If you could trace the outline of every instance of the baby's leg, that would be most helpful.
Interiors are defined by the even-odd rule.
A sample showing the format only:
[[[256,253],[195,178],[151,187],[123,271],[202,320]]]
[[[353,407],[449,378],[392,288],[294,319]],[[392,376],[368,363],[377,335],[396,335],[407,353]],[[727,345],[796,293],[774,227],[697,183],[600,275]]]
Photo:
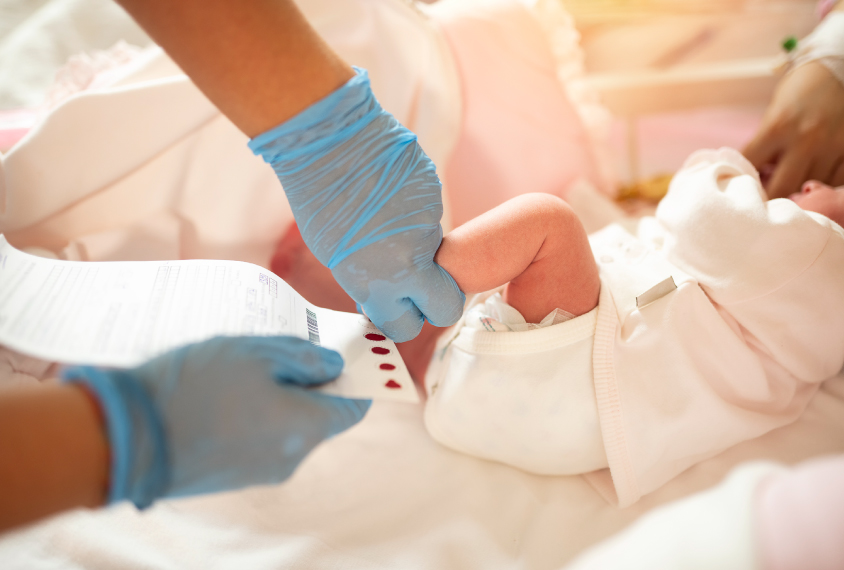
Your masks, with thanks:
[[[423,386],[425,375],[429,364],[433,355],[436,344],[440,336],[446,329],[433,326],[429,323],[425,322],[421,331],[418,336],[411,340],[396,345],[399,353],[403,360],[413,381],[420,386]]]
[[[598,272],[584,229],[574,213],[562,199],[546,194],[526,194],[509,201],[457,228],[444,238],[434,259],[451,274],[465,293],[483,292],[508,283],[504,299],[520,312],[528,322],[537,323],[554,309],[559,308],[576,315],[584,314],[596,306],[600,287]],[[329,270],[321,265],[305,246],[294,226],[284,238],[273,260],[272,269],[312,303],[337,310],[354,311],[354,303],[335,282]],[[419,337],[397,346],[411,374],[417,382],[423,379],[437,339],[444,330],[426,323]]]
[[[509,201],[457,228],[445,237],[434,259],[452,275],[462,290],[467,293],[486,291],[507,283],[504,299],[522,314],[528,322],[537,323],[557,307],[578,316],[597,306],[600,287],[598,271],[584,228],[571,208],[562,199],[546,194],[526,194]]]
[[[322,265],[306,245],[295,223],[291,223],[288,229],[279,242],[270,264],[271,271],[281,278],[308,301],[320,307],[339,311],[356,312],[356,304],[336,281],[328,268]]]

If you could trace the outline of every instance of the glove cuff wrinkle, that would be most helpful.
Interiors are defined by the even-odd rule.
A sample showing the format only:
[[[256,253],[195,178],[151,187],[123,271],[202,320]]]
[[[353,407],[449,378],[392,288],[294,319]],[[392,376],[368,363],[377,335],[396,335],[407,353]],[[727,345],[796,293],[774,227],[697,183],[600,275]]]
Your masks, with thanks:
[[[259,155],[268,163],[272,165],[279,161],[313,154],[313,149],[302,148],[315,142],[336,146],[353,136],[381,114],[381,107],[371,90],[367,70],[354,67],[356,75],[340,88],[310,106],[289,120],[257,136],[247,143],[254,154]]]
[[[82,366],[65,369],[62,374],[63,382],[83,384],[95,393],[101,404],[105,416],[111,457],[109,490],[107,501],[112,504],[128,499],[140,509],[148,507],[156,499],[165,495],[170,483],[170,465],[168,445],[162,420],[157,408],[141,383],[128,371],[99,369],[94,367]]]

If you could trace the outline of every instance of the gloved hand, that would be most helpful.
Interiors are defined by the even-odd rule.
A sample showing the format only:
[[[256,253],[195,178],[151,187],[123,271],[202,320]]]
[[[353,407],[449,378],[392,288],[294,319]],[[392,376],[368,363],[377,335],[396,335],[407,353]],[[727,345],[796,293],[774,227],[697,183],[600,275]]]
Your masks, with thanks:
[[[221,337],[179,348],[131,370],[102,369],[84,366],[65,369],[62,374],[63,381],[85,385],[100,403],[107,426],[111,457],[109,503],[129,499],[141,509],[161,497],[175,497],[235,489],[251,485],[276,483],[285,480],[314,446],[357,423],[367,411],[371,401],[343,399],[303,389],[336,378],[342,370],[343,360],[337,353],[293,337]]]
[[[383,110],[372,94],[366,70],[356,69],[356,76],[339,89],[283,124],[254,138],[248,146],[272,165],[282,184],[305,242],[321,263],[330,268],[337,281],[381,330],[397,343],[412,339],[420,332],[424,318],[436,326],[449,326],[461,317],[465,297],[450,275],[432,260],[442,240],[440,221],[442,214],[441,186],[433,164],[419,146],[414,135]]]

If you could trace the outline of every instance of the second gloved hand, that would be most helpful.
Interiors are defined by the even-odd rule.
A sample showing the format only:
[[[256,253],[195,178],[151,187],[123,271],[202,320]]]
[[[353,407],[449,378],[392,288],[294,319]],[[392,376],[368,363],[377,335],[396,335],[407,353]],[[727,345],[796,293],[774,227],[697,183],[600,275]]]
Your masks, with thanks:
[[[322,263],[330,269],[338,282],[376,325],[396,342],[408,341],[418,334],[425,319],[437,326],[449,326],[460,318],[465,297],[450,275],[432,260],[442,240],[442,189],[433,164],[417,143],[416,137],[381,107],[372,94],[365,70],[356,69],[356,76],[339,89],[281,125],[253,139],[249,147],[273,166],[284,188],[305,243]]]
[[[107,427],[111,458],[109,503],[129,499],[139,507],[146,507],[159,497],[176,497],[236,489],[251,485],[276,483],[285,480],[316,445],[357,423],[369,409],[370,401],[344,399],[311,391],[306,388],[338,377],[344,364],[337,353],[293,337],[220,337],[171,351],[129,371],[76,366],[63,371],[64,381],[84,384],[99,401]]]

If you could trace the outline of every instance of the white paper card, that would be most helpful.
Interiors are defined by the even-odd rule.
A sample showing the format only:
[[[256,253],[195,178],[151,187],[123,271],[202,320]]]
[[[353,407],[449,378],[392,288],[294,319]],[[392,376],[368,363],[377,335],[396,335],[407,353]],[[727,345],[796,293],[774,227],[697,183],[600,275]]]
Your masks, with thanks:
[[[337,380],[316,389],[322,392],[352,398],[373,398],[418,403],[418,395],[394,343],[385,338],[364,316],[314,307],[280,278],[258,266],[244,262],[207,260],[143,262],[74,262],[46,259],[26,254],[12,247],[0,233],[0,344],[41,359],[63,363],[131,367],[175,347],[221,335],[293,335],[338,351],[345,360],[344,372]]]

